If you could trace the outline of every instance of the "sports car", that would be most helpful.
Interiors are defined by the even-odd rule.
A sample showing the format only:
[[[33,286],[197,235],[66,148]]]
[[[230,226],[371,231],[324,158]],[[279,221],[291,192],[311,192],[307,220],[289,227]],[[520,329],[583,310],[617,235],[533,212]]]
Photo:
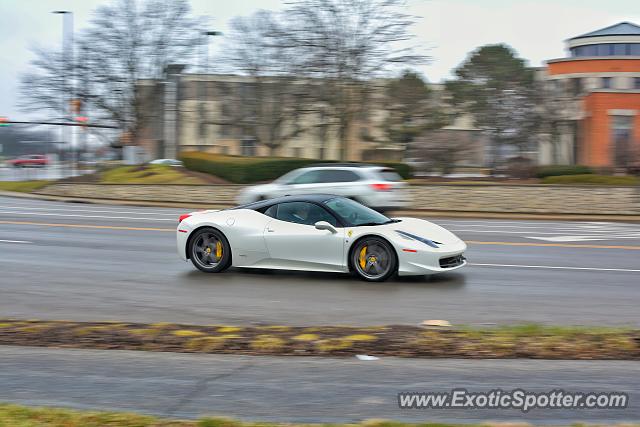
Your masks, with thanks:
[[[224,210],[209,210],[180,215],[177,231],[177,251],[184,261],[190,260],[197,269],[206,272],[221,272],[231,266],[236,267],[354,273],[366,281],[383,281],[394,275],[423,275],[455,270],[467,264],[463,254],[467,245],[451,232],[426,220],[411,218],[390,218],[353,200],[333,195],[314,194],[283,197],[261,201]]]

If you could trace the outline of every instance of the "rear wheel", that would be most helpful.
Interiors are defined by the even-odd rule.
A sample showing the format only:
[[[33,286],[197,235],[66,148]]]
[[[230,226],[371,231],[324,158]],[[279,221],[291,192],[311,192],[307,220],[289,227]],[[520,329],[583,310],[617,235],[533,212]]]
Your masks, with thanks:
[[[224,234],[217,230],[212,228],[204,228],[196,232],[190,240],[188,249],[190,258],[195,267],[202,271],[206,272],[215,273],[223,271],[229,267],[231,263],[231,251],[230,246]]]
[[[351,264],[355,272],[364,280],[377,282],[384,281],[396,272],[397,265],[397,261],[394,249],[387,241],[378,237],[373,236],[366,237],[357,242],[351,254]]]

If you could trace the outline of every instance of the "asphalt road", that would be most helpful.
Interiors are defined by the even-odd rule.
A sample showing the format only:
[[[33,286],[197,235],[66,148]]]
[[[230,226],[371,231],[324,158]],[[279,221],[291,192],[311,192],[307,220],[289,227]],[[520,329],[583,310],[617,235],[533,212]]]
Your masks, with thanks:
[[[509,360],[426,360],[389,358],[372,361],[294,357],[284,358],[84,350],[27,348],[5,346],[0,348],[0,400],[33,405],[135,411],[168,417],[187,418],[219,414],[251,420],[301,422],[346,422],[375,418],[415,421],[445,421],[459,423],[492,420],[519,420],[548,425],[567,425],[579,421],[596,423],[630,422],[640,420],[640,392],[637,386],[640,381],[640,364],[633,362]],[[560,389],[569,392],[623,392],[629,395],[628,407],[623,409],[534,409],[526,413],[513,409],[398,409],[397,392],[446,392],[454,388],[465,388],[472,392],[488,392],[494,389],[512,390],[518,387],[532,393]]]
[[[472,264],[456,272],[428,277],[398,278],[385,283],[366,283],[347,275],[280,271],[231,270],[219,275],[204,274],[176,257],[174,232],[177,216],[184,210],[52,202],[0,197],[0,317],[84,320],[101,320],[236,324],[240,323],[311,324],[415,324],[429,318],[468,324],[530,322],[569,324],[640,325],[640,224],[452,219],[434,220],[469,242],[468,258]]]
[[[539,322],[553,324],[639,325],[640,292],[640,224],[571,222],[433,219],[469,242],[468,257],[472,264],[457,272],[429,277],[396,279],[380,284],[365,283],[346,275],[274,271],[234,270],[210,276],[177,259],[173,231],[181,210],[63,203],[0,197],[0,317],[54,319],[159,322],[163,321],[206,324],[415,324],[428,318],[468,324]],[[28,404],[136,411],[174,417],[195,417],[207,414],[221,414],[249,419],[284,421],[346,421],[374,418],[444,421],[523,420],[547,424],[566,424],[578,421],[611,422],[637,420],[640,372],[637,362],[604,361],[462,360],[416,360],[387,358],[367,363],[351,359],[282,358],[29,348],[0,346],[0,400]],[[395,402],[398,391],[445,391],[460,386],[473,391],[521,388],[530,390],[619,391],[630,393],[630,407],[617,410],[535,410],[528,412],[465,409],[399,410]]]

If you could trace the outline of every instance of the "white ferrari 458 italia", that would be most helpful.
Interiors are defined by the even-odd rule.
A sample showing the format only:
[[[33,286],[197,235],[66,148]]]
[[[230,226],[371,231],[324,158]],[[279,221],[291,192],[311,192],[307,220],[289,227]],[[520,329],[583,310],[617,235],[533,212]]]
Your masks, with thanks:
[[[229,209],[195,212],[181,216],[177,230],[177,250],[183,260],[189,260],[199,269],[205,272],[220,272],[232,266],[237,267],[355,273],[366,281],[383,281],[393,275],[423,275],[455,270],[467,264],[463,254],[467,245],[451,232],[426,220],[411,218],[390,218],[350,199],[332,195],[310,195],[288,196],[257,202]]]

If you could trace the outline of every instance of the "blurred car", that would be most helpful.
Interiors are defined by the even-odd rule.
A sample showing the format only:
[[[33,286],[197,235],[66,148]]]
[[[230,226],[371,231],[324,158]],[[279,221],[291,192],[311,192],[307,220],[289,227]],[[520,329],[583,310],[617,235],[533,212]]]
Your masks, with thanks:
[[[244,204],[281,196],[320,193],[337,195],[349,198],[374,209],[381,211],[408,207],[409,203],[407,184],[394,169],[382,166],[358,164],[320,164],[294,170],[277,179],[272,183],[248,187],[239,194],[238,203]]]
[[[7,162],[10,165],[14,167],[44,167],[48,165],[49,161],[46,155],[39,155],[30,155],[20,156]]]
[[[204,272],[218,273],[232,266],[237,267],[334,272],[353,272],[366,281],[383,281],[395,274],[404,275],[425,275],[455,270],[467,264],[463,254],[467,247],[465,243],[451,232],[426,220],[411,218],[389,218],[348,198],[322,194],[312,194],[277,198],[223,210],[200,211],[180,216],[176,232],[178,253],[181,259],[191,261],[195,267]]]
[[[182,167],[183,165],[182,161],[175,159],[155,159],[157,160],[150,161],[149,164],[154,165],[165,165],[178,167]]]

